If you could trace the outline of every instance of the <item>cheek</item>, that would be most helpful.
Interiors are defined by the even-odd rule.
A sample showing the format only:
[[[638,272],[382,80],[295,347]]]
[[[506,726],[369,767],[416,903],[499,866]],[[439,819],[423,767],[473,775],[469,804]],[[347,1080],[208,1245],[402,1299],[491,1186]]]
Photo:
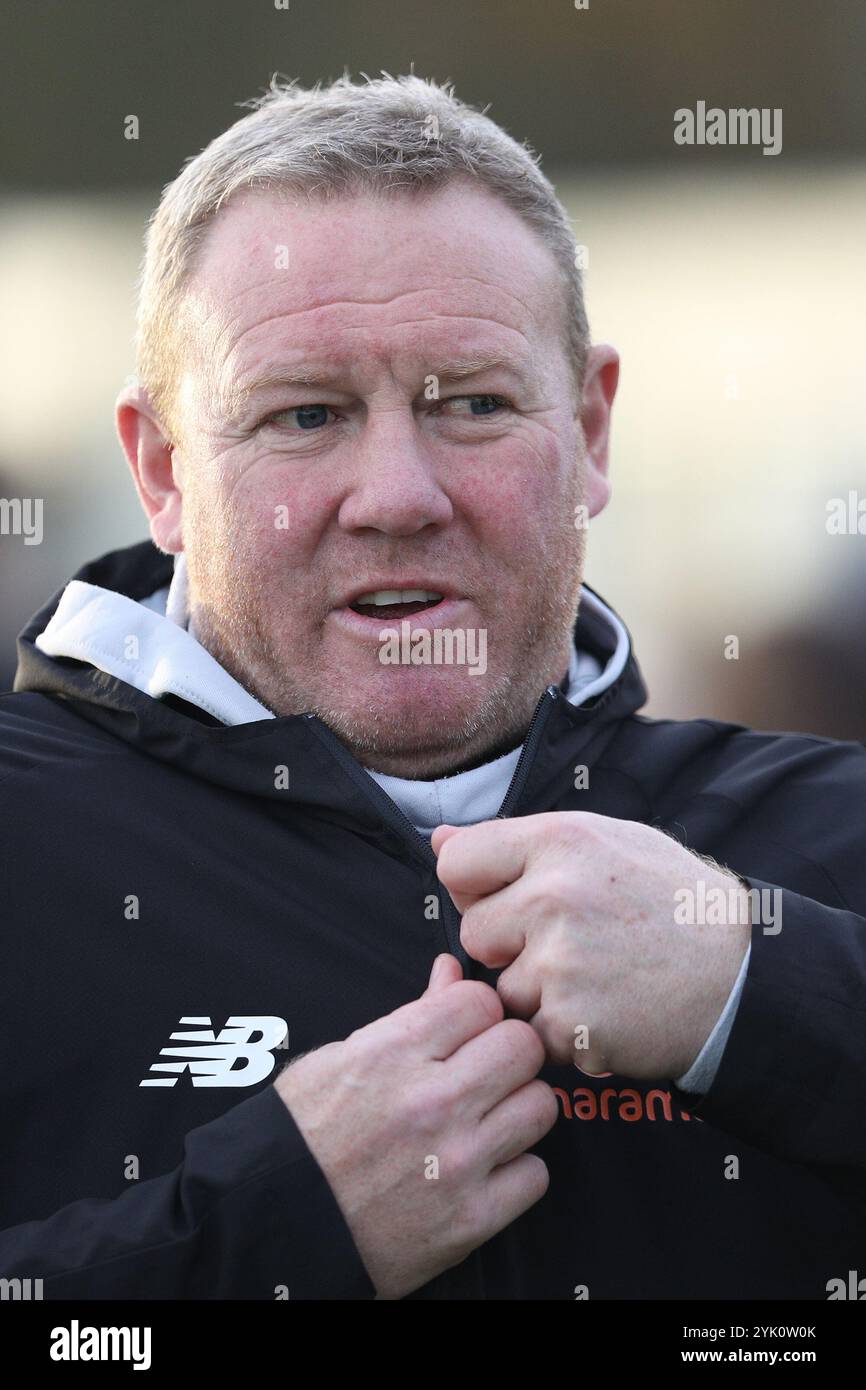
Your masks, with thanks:
[[[572,495],[576,485],[574,461],[568,462],[562,439],[545,430],[505,444],[494,459],[483,459],[479,465],[471,468],[458,493],[452,493],[453,500],[490,547],[508,556],[546,540],[572,524]]]
[[[299,481],[296,474],[276,468],[267,470],[251,470],[250,475],[241,480],[226,500],[226,510],[232,535],[236,543],[263,570],[307,567],[326,524],[331,502],[322,495],[322,490]]]

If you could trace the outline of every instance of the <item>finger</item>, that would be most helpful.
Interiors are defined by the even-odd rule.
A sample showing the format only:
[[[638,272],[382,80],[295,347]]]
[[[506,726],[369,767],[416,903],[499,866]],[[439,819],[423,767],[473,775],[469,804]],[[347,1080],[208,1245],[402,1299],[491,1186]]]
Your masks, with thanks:
[[[544,1196],[548,1189],[550,1180],[547,1166],[538,1155],[525,1153],[505,1164],[496,1167],[491,1173],[484,1191],[492,1234],[503,1230]]]
[[[448,1085],[467,1113],[479,1119],[514,1091],[522,1087],[536,1076],[545,1060],[544,1047],[537,1035],[526,1023],[514,1019],[504,1020],[468,1041],[453,1053],[447,1062]]]
[[[437,855],[446,841],[459,832],[459,828],[444,823],[435,829],[431,837],[431,846]],[[462,915],[473,902],[477,901],[477,895],[454,893],[450,894],[458,913]]]
[[[538,1035],[545,1050],[547,1060],[550,1064],[565,1065],[570,1063],[583,1074],[597,1079],[614,1075],[611,1071],[590,1069],[591,1064],[597,1068],[604,1065],[604,1054],[598,1046],[586,1047],[586,1035],[588,1031],[584,1025],[577,1024],[570,1026],[568,1020],[540,1007],[535,1013],[527,1016],[527,1021]],[[586,1064],[578,1066],[578,1060]]]
[[[478,1141],[491,1169],[508,1162],[536,1144],[552,1127],[558,1118],[559,1108],[551,1087],[544,1081],[538,1079],[530,1082],[503,1100],[483,1117],[479,1126]]]
[[[483,896],[474,894],[464,894],[460,893],[455,890],[448,890],[453,903],[458,914],[462,916],[473,906],[483,900]]]
[[[526,944],[529,918],[525,908],[520,905],[519,884],[474,901],[463,913],[460,931],[461,943],[469,955],[491,969],[500,969],[511,965],[520,955]]]
[[[444,1060],[469,1040],[503,1020],[503,1009],[495,990],[481,980],[458,980],[441,989],[428,990],[419,997],[355,1031],[351,1038],[369,1047],[375,1055],[390,1056],[396,1045],[422,1060]]]
[[[463,967],[456,957],[446,953],[442,953],[436,957],[434,961],[425,995],[436,992],[463,978]]]
[[[503,1009],[496,992],[482,981],[458,980],[445,987],[428,992],[417,1001],[402,1008],[413,1011],[410,1043],[417,1042],[423,1056],[430,1060],[446,1060],[468,1042],[503,1020]],[[390,1018],[398,1022],[402,1010],[398,1009]]]
[[[433,832],[431,838],[431,843],[434,853],[438,855],[439,851],[446,840],[458,832],[459,828],[446,823],[441,823]]]
[[[452,896],[456,894],[474,898],[498,891],[518,879],[526,869],[534,838],[528,824],[532,817],[510,820],[497,819],[458,829],[442,843],[437,859],[437,872],[440,880]]]
[[[506,1015],[532,1022],[541,1010],[541,987],[538,971],[534,969],[525,951],[497,977],[496,989],[503,1006]]]

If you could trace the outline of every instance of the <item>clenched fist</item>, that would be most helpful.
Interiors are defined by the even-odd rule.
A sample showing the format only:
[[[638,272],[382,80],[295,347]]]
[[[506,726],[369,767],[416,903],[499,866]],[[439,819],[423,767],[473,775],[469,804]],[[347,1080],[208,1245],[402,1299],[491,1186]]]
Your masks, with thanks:
[[[737,877],[688,851],[664,833],[642,824],[584,812],[556,812],[486,822],[463,828],[440,825],[431,837],[440,879],[462,915],[461,941],[470,956],[492,969],[503,969],[496,986],[506,1011],[536,1028],[551,1062],[573,1062],[591,1074],[609,1072],[644,1079],[676,1079],[689,1070],[713,1028],[736,980],[751,934],[749,893]],[[699,897],[721,887],[731,908],[724,925],[683,924],[677,905],[686,889]]]

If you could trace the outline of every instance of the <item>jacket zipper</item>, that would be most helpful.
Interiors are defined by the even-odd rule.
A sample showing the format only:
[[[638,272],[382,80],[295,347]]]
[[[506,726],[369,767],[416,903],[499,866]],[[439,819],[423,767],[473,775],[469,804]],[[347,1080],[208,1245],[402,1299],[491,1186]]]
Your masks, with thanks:
[[[473,964],[460,941],[459,930],[460,918],[452,901],[435,874],[436,857],[429,844],[396,804],[360,766],[327,725],[311,713],[305,718],[315,721],[312,727],[357,787],[377,805],[387,822],[409,839],[419,850],[424,860],[434,871],[449,951],[461,962],[465,977],[471,977]],[[549,685],[536,706],[514,773],[496,818],[507,818],[523,789],[544,728],[559,692],[555,685]],[[484,1298],[484,1284],[480,1255],[476,1249],[456,1268],[446,1270],[434,1281],[445,1298],[460,1298],[470,1292],[478,1298]]]
[[[434,872],[449,952],[459,960],[467,976],[471,975],[472,963],[460,941],[460,917],[449,895],[441,885],[435,873],[437,860],[430,845],[392,799],[367,775],[329,727],[313,714],[307,714],[304,718],[314,721],[312,727],[359,789],[377,805],[387,822],[415,845],[428,865]],[[512,778],[496,818],[507,818],[523,789],[531,762],[535,755],[543,730],[558,693],[558,687],[551,684],[546,689],[536,707]]]
[[[551,683],[547,688],[539,701],[530,724],[513,777],[496,817],[504,819],[510,816],[512,809],[524,788],[530,764],[535,755],[545,725],[559,693],[559,688]]]
[[[306,714],[304,718],[317,721],[312,725],[315,731],[363,794],[373,800],[388,823],[418,848],[424,860],[434,873],[449,952],[457,957],[467,974],[471,971],[471,961],[461,943],[459,933],[459,916],[450,897],[436,876],[436,856],[429,844],[399,807],[357,763],[353,757],[328,727],[313,714]]]

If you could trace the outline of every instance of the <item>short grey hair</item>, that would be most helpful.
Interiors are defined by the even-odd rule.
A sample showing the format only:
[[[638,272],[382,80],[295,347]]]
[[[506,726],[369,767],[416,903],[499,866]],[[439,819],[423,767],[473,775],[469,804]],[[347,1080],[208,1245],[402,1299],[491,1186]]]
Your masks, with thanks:
[[[252,109],[186,162],[178,176],[166,186],[146,229],[144,257],[137,287],[136,373],[171,439],[179,438],[176,390],[191,335],[184,314],[184,293],[212,220],[237,191],[257,188],[323,198],[368,191],[431,192],[460,175],[476,179],[518,213],[537,233],[553,255],[564,281],[562,344],[572,364],[576,400],[580,399],[590,344],[576,245],[569,217],[529,146],[518,142],[485,114],[458,100],[449,81],[443,84],[414,75],[383,76],[355,84],[346,70],[336,81],[307,90],[275,73],[264,95],[238,104]]]

